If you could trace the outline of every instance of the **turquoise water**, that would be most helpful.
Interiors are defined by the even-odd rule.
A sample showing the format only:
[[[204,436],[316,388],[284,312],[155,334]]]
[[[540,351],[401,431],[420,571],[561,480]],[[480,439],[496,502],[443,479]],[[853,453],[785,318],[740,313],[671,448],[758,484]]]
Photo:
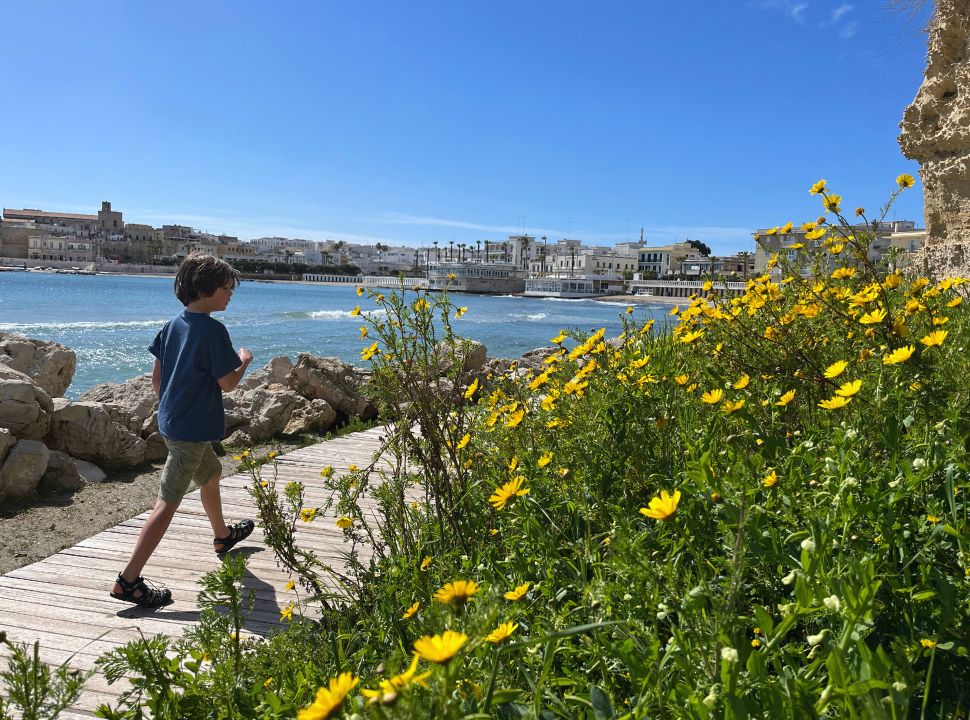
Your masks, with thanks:
[[[42,273],[0,272],[0,330],[60,342],[77,352],[78,366],[67,397],[75,397],[99,382],[120,382],[150,370],[153,360],[146,348],[164,323],[183,308],[172,293],[172,279],[107,275],[77,276]],[[260,367],[273,357],[307,352],[323,356],[335,356],[357,365],[366,365],[358,356],[364,344],[359,338],[360,319],[349,314],[357,303],[367,310],[366,298],[357,297],[353,286],[342,287],[245,281],[236,291],[226,312],[213,315],[225,323],[236,347],[246,346],[255,354],[254,367]],[[470,309],[454,326],[459,334],[483,342],[491,357],[514,357],[545,344],[563,328],[577,328],[586,332],[606,325],[608,333],[618,334],[626,305],[602,301],[456,295],[452,299]],[[667,309],[656,306],[635,306],[634,318],[639,322],[664,316]]]

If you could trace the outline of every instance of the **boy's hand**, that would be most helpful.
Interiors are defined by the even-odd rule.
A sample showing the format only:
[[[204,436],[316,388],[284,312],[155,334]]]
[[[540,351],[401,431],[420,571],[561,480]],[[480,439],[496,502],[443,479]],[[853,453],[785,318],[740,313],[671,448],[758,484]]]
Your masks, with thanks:
[[[252,353],[246,348],[241,348],[238,352],[239,359],[244,365],[248,365],[253,359]]]

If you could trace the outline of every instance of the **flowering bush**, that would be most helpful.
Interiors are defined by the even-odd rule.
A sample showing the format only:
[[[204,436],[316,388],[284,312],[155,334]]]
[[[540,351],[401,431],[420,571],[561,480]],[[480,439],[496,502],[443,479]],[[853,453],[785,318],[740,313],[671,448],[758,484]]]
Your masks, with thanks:
[[[254,717],[334,718],[341,712],[374,717],[624,718],[965,717],[970,698],[970,527],[968,517],[970,422],[965,355],[970,332],[964,279],[911,277],[867,260],[870,233],[841,216],[840,201],[822,182],[814,187],[831,219],[806,224],[807,247],[788,247],[797,262],[775,256],[739,297],[722,300],[709,285],[659,329],[630,309],[619,337],[563,331],[544,361],[493,378],[469,374],[449,321],[462,311],[445,295],[370,295],[387,314],[366,316],[362,332],[384,416],[390,418],[388,451],[397,462],[383,475],[372,466],[343,477],[324,472],[351,548],[343,602],[325,607],[321,622],[289,605],[287,630],[269,642],[252,644],[239,658],[240,687],[254,687]],[[278,491],[253,463],[254,487],[266,498],[285,564],[299,574],[314,572],[286,535],[306,510],[298,487]],[[371,527],[355,502],[366,491],[381,503],[380,527]],[[319,595],[321,581],[300,575],[308,589]],[[372,546],[365,562],[353,552],[361,544]]]

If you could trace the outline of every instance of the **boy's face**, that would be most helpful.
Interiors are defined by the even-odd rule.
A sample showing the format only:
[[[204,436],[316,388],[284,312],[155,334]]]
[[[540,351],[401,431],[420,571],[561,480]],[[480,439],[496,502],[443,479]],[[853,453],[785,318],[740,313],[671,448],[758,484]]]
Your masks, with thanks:
[[[205,301],[208,308],[207,312],[215,312],[224,311],[227,307],[231,299],[234,289],[231,284],[216,289],[211,296],[200,298]]]

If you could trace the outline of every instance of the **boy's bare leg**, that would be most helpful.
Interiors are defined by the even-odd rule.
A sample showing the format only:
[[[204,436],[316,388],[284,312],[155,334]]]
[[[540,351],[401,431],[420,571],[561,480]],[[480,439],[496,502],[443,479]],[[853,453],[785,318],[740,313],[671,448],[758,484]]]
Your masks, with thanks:
[[[200,497],[204,510],[212,528],[215,538],[225,538],[230,534],[230,530],[225,523],[221,499],[220,480],[221,474],[216,472],[200,489]]]
[[[181,501],[168,502],[159,498],[140,532],[128,563],[121,575],[126,580],[130,582],[139,577],[145,565],[158,545],[167,530],[176,511]],[[115,582],[113,593],[122,593],[122,588]]]

